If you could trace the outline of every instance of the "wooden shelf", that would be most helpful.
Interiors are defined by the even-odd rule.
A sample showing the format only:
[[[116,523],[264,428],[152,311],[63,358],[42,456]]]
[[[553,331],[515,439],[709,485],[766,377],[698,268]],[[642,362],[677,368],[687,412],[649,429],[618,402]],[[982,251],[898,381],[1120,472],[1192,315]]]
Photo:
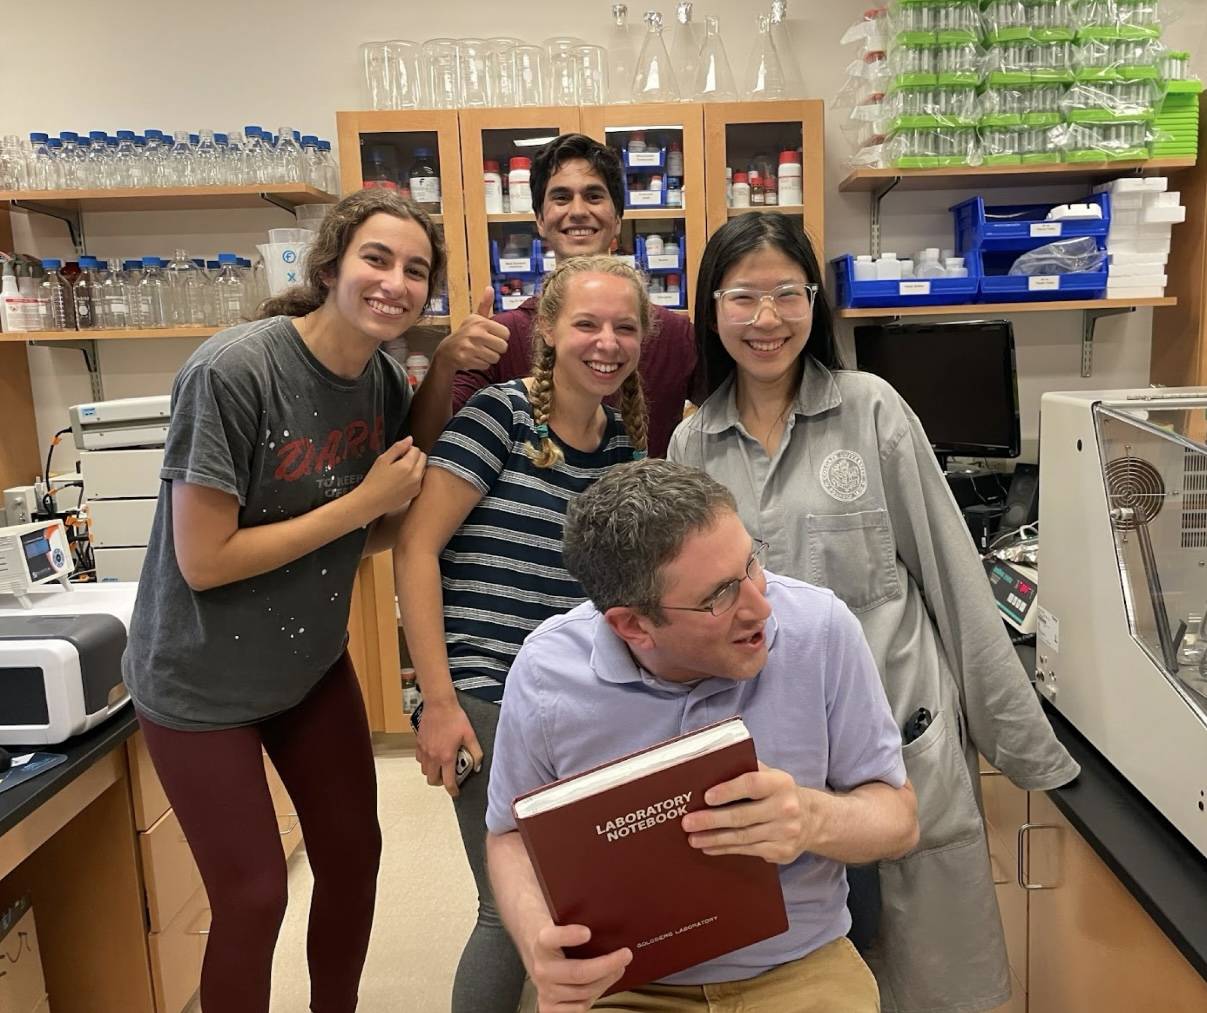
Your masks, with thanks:
[[[793,215],[803,215],[805,211],[804,205],[778,205],[743,207],[731,207],[726,209],[727,218],[732,218],[746,214],[757,212],[769,212]]]
[[[113,340],[184,338],[205,339],[223,328],[216,325],[205,326],[134,329],[100,329],[86,330],[9,332],[0,334],[0,342]]]
[[[685,209],[680,207],[672,208],[625,208],[623,219],[638,220],[665,220],[684,219],[688,217]]]
[[[276,183],[239,186],[219,186],[172,188],[81,189],[43,191],[0,191],[0,202],[19,202],[67,212],[205,210],[265,207],[274,204],[292,207],[308,204],[337,202],[340,197],[323,192],[305,184]]]
[[[1065,163],[1048,165],[967,167],[952,169],[881,169],[865,168],[853,170],[839,185],[839,192],[872,192],[898,179],[897,189],[922,190],[964,189],[978,187],[1015,187],[1059,184],[1096,183],[1139,172],[1169,172],[1193,167],[1197,162],[1193,156],[1107,163]]]
[[[1006,303],[975,303],[947,306],[910,306],[906,307],[842,309],[837,311],[837,316],[844,318],[874,318],[943,315],[983,316],[987,314],[1012,314],[1016,313],[1124,309],[1136,307],[1160,307],[1177,306],[1177,297],[1168,296],[1133,300],[1113,299]]]
[[[488,223],[519,223],[526,222],[535,225],[535,220],[533,212],[522,212],[518,213],[490,213],[486,214],[486,219]]]

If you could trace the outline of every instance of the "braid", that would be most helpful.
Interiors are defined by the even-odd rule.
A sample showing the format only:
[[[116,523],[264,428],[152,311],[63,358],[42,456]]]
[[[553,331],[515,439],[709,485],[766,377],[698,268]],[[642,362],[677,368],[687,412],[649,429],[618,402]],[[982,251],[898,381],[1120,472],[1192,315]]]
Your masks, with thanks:
[[[532,455],[535,463],[538,468],[549,468],[564,459],[560,449],[548,434],[548,423],[552,413],[554,394],[553,386],[554,350],[546,342],[538,329],[534,334],[534,353],[532,367],[533,383],[529,398],[540,442],[540,451]]]
[[[622,384],[621,411],[622,417],[631,444],[636,452],[635,456],[644,457],[648,449],[647,417],[646,402],[639,372],[635,371]]]

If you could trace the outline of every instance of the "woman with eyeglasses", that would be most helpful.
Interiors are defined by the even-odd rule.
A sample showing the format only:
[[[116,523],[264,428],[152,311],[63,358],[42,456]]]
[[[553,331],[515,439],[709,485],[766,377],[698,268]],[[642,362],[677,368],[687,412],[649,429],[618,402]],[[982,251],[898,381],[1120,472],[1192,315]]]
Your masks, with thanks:
[[[906,769],[917,795],[921,841],[910,855],[850,874],[857,938],[878,980],[884,1011],[992,1009],[1010,997],[1009,969],[977,796],[978,751],[1022,789],[1052,789],[1075,778],[1079,768],[1056,739],[1004,631],[983,568],[920,423],[901,396],[877,376],[843,369],[818,260],[798,220],[777,213],[755,213],[734,218],[712,235],[702,257],[693,318],[707,400],[672,436],[668,459],[701,468],[731,489],[750,534],[769,543],[766,565],[775,572],[830,588],[853,610],[864,628],[903,738]]]

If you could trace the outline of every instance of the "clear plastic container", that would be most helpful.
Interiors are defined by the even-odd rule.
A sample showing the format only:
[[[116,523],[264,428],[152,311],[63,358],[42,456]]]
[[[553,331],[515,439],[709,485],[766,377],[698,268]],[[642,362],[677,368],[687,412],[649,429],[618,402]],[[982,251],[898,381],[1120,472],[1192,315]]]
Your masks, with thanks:
[[[44,325],[45,329],[59,331],[76,329],[76,320],[73,295],[71,287],[61,275],[62,262],[57,259],[43,259],[41,264],[45,274],[38,287],[38,297],[42,303]]]

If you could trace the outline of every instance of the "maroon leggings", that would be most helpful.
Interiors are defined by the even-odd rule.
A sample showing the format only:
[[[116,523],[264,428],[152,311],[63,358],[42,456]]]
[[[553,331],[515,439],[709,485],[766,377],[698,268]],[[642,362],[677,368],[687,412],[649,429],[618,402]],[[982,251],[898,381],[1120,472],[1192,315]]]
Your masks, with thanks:
[[[155,766],[196,859],[208,896],[212,916],[201,980],[201,1004],[208,1013],[269,1013],[272,957],[287,901],[287,872],[277,820],[265,776],[261,747],[265,748],[286,787],[299,818],[314,879],[307,943],[312,1013],[349,1013],[354,1010],[372,922],[382,841],[376,811],[376,779],[369,732],[360,689],[346,652],[300,705],[260,723],[228,730],[186,732],[168,729],[139,714],[139,722]]]

